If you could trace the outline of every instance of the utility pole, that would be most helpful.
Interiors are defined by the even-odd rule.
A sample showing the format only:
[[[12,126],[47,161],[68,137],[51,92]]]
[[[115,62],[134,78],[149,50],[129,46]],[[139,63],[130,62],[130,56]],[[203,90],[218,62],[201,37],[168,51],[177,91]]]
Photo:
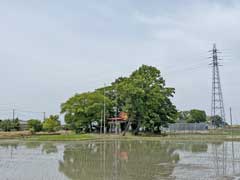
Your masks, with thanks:
[[[100,126],[100,136],[102,133],[102,129],[103,125],[102,127],[103,121],[103,116],[102,118],[103,114],[103,111],[101,111],[101,115]]]
[[[13,117],[13,122],[15,119],[15,110],[14,108],[12,113]]]
[[[232,108],[230,106],[230,119],[231,127],[232,139],[233,137],[233,128],[232,115]]]
[[[219,68],[220,64],[219,63],[218,53],[221,53],[217,50],[216,45],[215,43],[213,46],[213,49],[209,52],[211,52],[212,58],[211,56],[212,62],[209,64],[212,65],[212,100],[211,111],[211,115],[214,119],[218,114],[221,117],[224,125],[226,124],[225,113],[224,105],[223,100],[223,95],[221,85]]]
[[[233,126],[232,117],[232,108],[230,106],[230,116],[231,128]]]
[[[106,89],[106,84],[104,84],[104,105],[103,109],[104,107],[103,114],[104,128],[104,134],[106,134],[106,99],[105,98],[106,92],[105,87]]]
[[[45,121],[46,117],[46,112],[43,112],[43,121]]]
[[[235,157],[234,144],[233,140],[232,141],[232,160],[233,172],[235,175]],[[230,106],[230,117],[231,127],[231,131],[232,139],[233,139],[233,127],[232,114],[232,109]]]

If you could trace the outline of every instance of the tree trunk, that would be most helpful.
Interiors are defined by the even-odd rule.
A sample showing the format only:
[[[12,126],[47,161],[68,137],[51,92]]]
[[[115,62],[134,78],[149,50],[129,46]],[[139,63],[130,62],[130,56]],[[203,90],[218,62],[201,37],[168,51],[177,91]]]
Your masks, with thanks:
[[[141,119],[139,114],[136,115],[137,124],[136,128],[133,133],[135,134],[133,135],[138,135],[139,134],[139,130],[141,126]]]
[[[126,132],[129,128],[130,124],[130,120],[128,120],[127,124],[124,130],[122,135],[125,136],[126,134]]]

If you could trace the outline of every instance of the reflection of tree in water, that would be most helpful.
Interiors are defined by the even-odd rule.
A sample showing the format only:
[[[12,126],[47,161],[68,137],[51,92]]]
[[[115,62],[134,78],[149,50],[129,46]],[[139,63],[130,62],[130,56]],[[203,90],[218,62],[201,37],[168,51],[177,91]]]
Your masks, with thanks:
[[[82,144],[70,146],[66,146],[65,148],[63,160],[59,162],[59,170],[65,174],[68,177],[72,179],[105,179],[103,180],[112,179],[125,180],[129,179],[148,180],[162,178],[166,178],[170,176],[176,164],[179,160],[179,155],[174,152],[176,148],[168,143],[153,142],[127,141],[110,141],[112,142]]]
[[[4,143],[0,144],[0,147],[8,150],[9,151],[10,149],[10,158],[13,158],[13,152],[18,149],[19,144],[15,142],[7,142],[9,143]]]
[[[41,145],[41,143],[39,142],[27,142],[24,144],[27,149],[36,149],[40,147]]]
[[[10,142],[12,143],[4,143],[0,144],[0,147],[8,149],[17,149],[19,144],[15,142]]]
[[[206,144],[192,144],[191,147],[191,152],[196,153],[201,153],[199,152],[203,153],[201,152],[207,152],[208,148],[208,145]]]
[[[58,151],[57,146],[53,143],[47,143],[43,144],[42,148],[42,152],[45,152],[46,154],[57,153]]]

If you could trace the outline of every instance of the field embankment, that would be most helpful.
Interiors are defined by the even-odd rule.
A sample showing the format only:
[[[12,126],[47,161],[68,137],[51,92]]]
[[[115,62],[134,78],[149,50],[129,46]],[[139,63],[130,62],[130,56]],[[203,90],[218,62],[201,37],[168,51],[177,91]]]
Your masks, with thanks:
[[[111,140],[115,139],[134,140],[142,140],[165,141],[200,141],[209,142],[232,141],[240,141],[240,131],[239,127],[234,129],[221,129],[213,130],[202,132],[172,133],[167,133],[163,135],[146,134],[142,134],[138,136],[134,136],[129,133],[125,136],[112,134],[103,135],[97,134],[77,134],[68,131],[52,133],[42,132],[36,134],[32,134],[32,133],[28,131],[12,132],[0,132],[0,139],[16,139],[36,141],[72,141],[95,140]]]

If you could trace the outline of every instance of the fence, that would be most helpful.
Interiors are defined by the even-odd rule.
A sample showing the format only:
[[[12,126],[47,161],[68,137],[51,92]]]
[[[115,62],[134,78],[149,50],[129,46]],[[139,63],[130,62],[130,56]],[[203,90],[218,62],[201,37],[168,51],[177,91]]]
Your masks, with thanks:
[[[168,126],[167,131],[172,132],[178,132],[191,131],[189,132],[198,131],[207,131],[209,126],[208,124],[204,123],[177,123],[173,124],[169,124],[169,128]]]

